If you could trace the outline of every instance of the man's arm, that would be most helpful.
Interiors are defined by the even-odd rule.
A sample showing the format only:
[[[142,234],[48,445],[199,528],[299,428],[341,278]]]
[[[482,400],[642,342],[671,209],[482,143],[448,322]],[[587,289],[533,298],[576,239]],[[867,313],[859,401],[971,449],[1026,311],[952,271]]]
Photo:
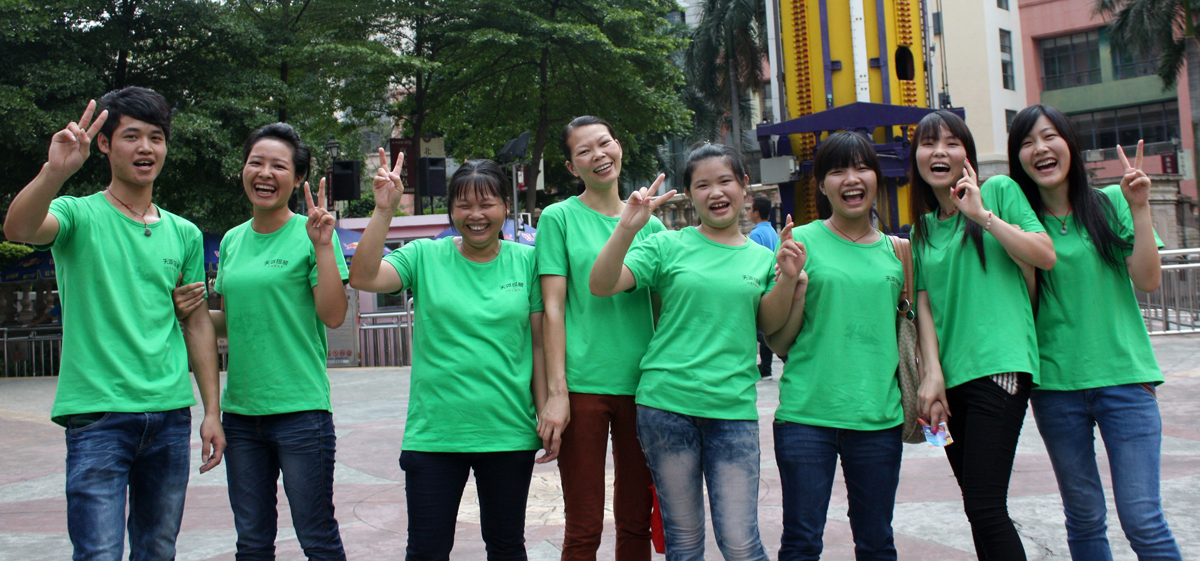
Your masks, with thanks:
[[[220,385],[215,331],[206,305],[193,309],[182,321],[183,332],[189,357],[201,396],[204,408],[204,417],[200,431],[203,444],[201,473],[205,473],[220,464],[226,444],[220,417]]]

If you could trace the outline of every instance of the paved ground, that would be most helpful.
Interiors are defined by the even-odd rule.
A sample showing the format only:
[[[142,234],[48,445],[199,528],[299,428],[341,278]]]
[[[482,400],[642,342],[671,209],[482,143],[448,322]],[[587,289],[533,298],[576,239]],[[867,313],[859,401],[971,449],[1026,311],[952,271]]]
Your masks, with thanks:
[[[406,523],[403,474],[397,463],[406,410],[408,369],[331,370],[338,441],[335,502],[350,560],[400,559],[403,555]],[[66,533],[64,486],[64,444],[62,430],[48,420],[56,379],[1,379],[0,384],[0,561],[69,559],[71,549]],[[1162,494],[1168,518],[1186,558],[1200,558],[1200,382],[1200,335],[1155,338],[1156,353],[1168,379],[1159,393],[1164,425]],[[901,559],[974,560],[972,543],[956,483],[941,451],[922,445],[906,445],[895,522],[897,545]],[[1050,465],[1030,415],[1019,446],[1009,505],[1023,535],[1030,559],[1069,558],[1059,498]],[[180,561],[233,559],[235,536],[222,468],[201,476],[193,472],[178,549]],[[535,469],[526,524],[531,560],[557,559],[563,532],[562,502],[557,467],[552,464]],[[763,430],[760,521],[763,537],[772,556],[778,551],[782,516],[779,477],[774,460],[771,430]],[[831,504],[825,538],[825,560],[853,559],[853,546],[847,521],[845,491],[839,477]],[[469,487],[460,510],[454,559],[485,559],[473,489]],[[304,559],[285,508],[281,508],[278,548],[280,560]],[[759,411],[763,428],[767,427],[778,400],[778,386],[773,380],[759,384]],[[1116,561],[1135,559],[1112,516],[1109,533]],[[600,559],[612,559],[613,527],[608,524]],[[720,559],[710,533],[708,559]],[[193,440],[193,465],[199,462],[199,440]],[[1097,453],[1104,454],[1098,438]]]

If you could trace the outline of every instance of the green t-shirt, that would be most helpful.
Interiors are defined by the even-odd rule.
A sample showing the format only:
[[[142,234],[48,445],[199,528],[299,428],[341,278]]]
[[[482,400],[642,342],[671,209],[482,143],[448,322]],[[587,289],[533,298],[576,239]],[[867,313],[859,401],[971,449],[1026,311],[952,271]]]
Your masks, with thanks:
[[[903,269],[886,236],[869,245],[852,243],[831,232],[822,220],[792,230],[794,238],[804,244],[808,255],[805,266],[809,279],[805,299],[804,320],[801,330],[791,348],[779,385],[780,397],[775,419],[818,426],[865,431],[890,429],[904,422],[897,376],[898,356],[896,333],[896,307],[903,281]]]
[[[326,327],[318,317],[312,290],[319,282],[315,250],[305,228],[306,216],[295,215],[277,231],[266,235],[255,232],[248,221],[230,230],[223,238],[220,247],[220,263],[215,290],[224,296],[229,347],[228,376],[222,402],[223,411],[243,415],[268,415],[313,410],[331,410],[330,386],[326,368],[327,346]],[[336,231],[332,243],[341,280],[349,279]]]
[[[757,348],[756,325],[759,301],[773,286],[775,257],[772,251],[748,240],[741,246],[723,245],[710,240],[692,226],[682,230],[657,233],[629,250],[624,262],[633,274],[639,287],[646,287],[658,292],[663,302],[658,326],[641,361],[642,377],[636,392],[636,403],[685,415],[728,420],[757,420],[756,385],[760,378],[755,363]]]
[[[1053,239],[1057,256],[1056,266],[1048,273],[1052,289],[1042,291],[1036,322],[1041,362],[1041,390],[1079,390],[1135,383],[1160,383],[1165,380],[1156,360],[1125,263],[1115,269],[1106,264],[1090,240],[1085,228],[1072,218],[1068,222],[1068,234],[1062,234],[1060,224],[1048,216],[1047,229]],[[1100,190],[1113,204],[1117,216],[1109,216],[1109,224],[1118,236],[1132,244],[1135,238],[1131,212],[1118,184]],[[1132,254],[1132,247],[1119,249],[1118,256],[1124,258]],[[1161,240],[1155,235],[1158,248],[1163,246]]]
[[[405,286],[413,291],[415,311],[414,362],[411,372],[410,396],[402,450],[430,452],[488,452],[540,449],[531,384],[533,364],[532,336],[529,315],[543,310],[534,248],[512,242],[502,242],[498,256],[486,264],[470,261],[460,253],[452,236],[438,240],[415,240],[383,258],[395,268]]]
[[[980,261],[973,241],[961,244],[967,218],[960,213],[946,220],[938,220],[934,212],[922,217],[927,227],[928,243],[914,244],[915,291],[927,290],[940,348],[940,359],[946,387],[950,388],[978,378],[1004,372],[1029,372],[1035,385],[1039,383],[1038,350],[1032,310],[1027,287],[1019,268],[1001,244],[988,232],[983,233],[986,262],[986,272]],[[1001,219],[1028,232],[1045,232],[1018,185],[1007,176],[999,175],[989,179],[981,187],[983,205]]]
[[[65,426],[66,415],[105,412],[157,412],[192,406],[196,403],[188,373],[187,349],[176,317],[171,293],[183,274],[183,283],[204,281],[202,234],[194,224],[160,208],[160,221],[150,224],[151,236],[144,235],[145,225],[124,215],[109,203],[101,192],[85,197],[58,197],[49,208],[61,225],[54,242],[38,249],[52,249],[63,312],[63,350],[52,420]]]
[[[566,353],[565,360],[567,386],[571,392],[616,395],[635,395],[641,374],[639,365],[654,330],[649,290],[644,287],[608,298],[592,296],[589,287],[590,272],[600,251],[616,228],[619,218],[606,216],[588,207],[575,196],[563,202],[548,206],[541,216],[538,226],[536,250],[540,275],[565,275],[567,283],[565,306]],[[635,236],[634,244],[665,228],[657,217],[652,218]]]

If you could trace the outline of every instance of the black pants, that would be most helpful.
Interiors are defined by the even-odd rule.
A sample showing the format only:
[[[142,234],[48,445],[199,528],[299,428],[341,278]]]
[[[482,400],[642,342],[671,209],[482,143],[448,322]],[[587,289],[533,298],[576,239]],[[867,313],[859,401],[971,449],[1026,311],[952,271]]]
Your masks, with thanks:
[[[757,336],[759,347],[760,362],[758,366],[761,376],[766,377],[772,375],[772,363],[774,354],[765,341],[765,336],[763,332],[758,331]],[[787,360],[787,355],[779,356],[785,364]]]
[[[399,462],[405,473],[408,525],[407,561],[447,561],[453,546],[457,514],[469,473],[473,468],[479,498],[481,531],[489,561],[526,561],[524,526],[527,499],[536,451],[476,453],[441,453],[402,451]]]
[[[970,522],[977,555],[981,561],[1025,561],[1026,557],[1018,534],[1007,511],[1007,497],[1015,453],[1031,390],[1031,376],[1021,373],[1016,395],[1011,395],[989,377],[977,379],[946,390],[947,398],[950,408],[948,427],[955,444],[946,447],[946,454],[962,491],[965,512]]]

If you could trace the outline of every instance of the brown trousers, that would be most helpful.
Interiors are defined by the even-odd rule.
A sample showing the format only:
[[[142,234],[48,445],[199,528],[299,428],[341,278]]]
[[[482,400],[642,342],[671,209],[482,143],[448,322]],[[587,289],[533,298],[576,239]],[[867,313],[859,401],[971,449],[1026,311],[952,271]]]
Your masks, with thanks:
[[[650,521],[652,502],[652,478],[637,436],[636,407],[633,396],[570,393],[571,419],[564,433],[558,459],[565,503],[566,528],[562,554],[562,561],[594,561],[601,541],[604,519],[606,458],[610,429],[611,433],[615,474],[613,508],[616,527],[616,561],[649,561],[651,557]]]

